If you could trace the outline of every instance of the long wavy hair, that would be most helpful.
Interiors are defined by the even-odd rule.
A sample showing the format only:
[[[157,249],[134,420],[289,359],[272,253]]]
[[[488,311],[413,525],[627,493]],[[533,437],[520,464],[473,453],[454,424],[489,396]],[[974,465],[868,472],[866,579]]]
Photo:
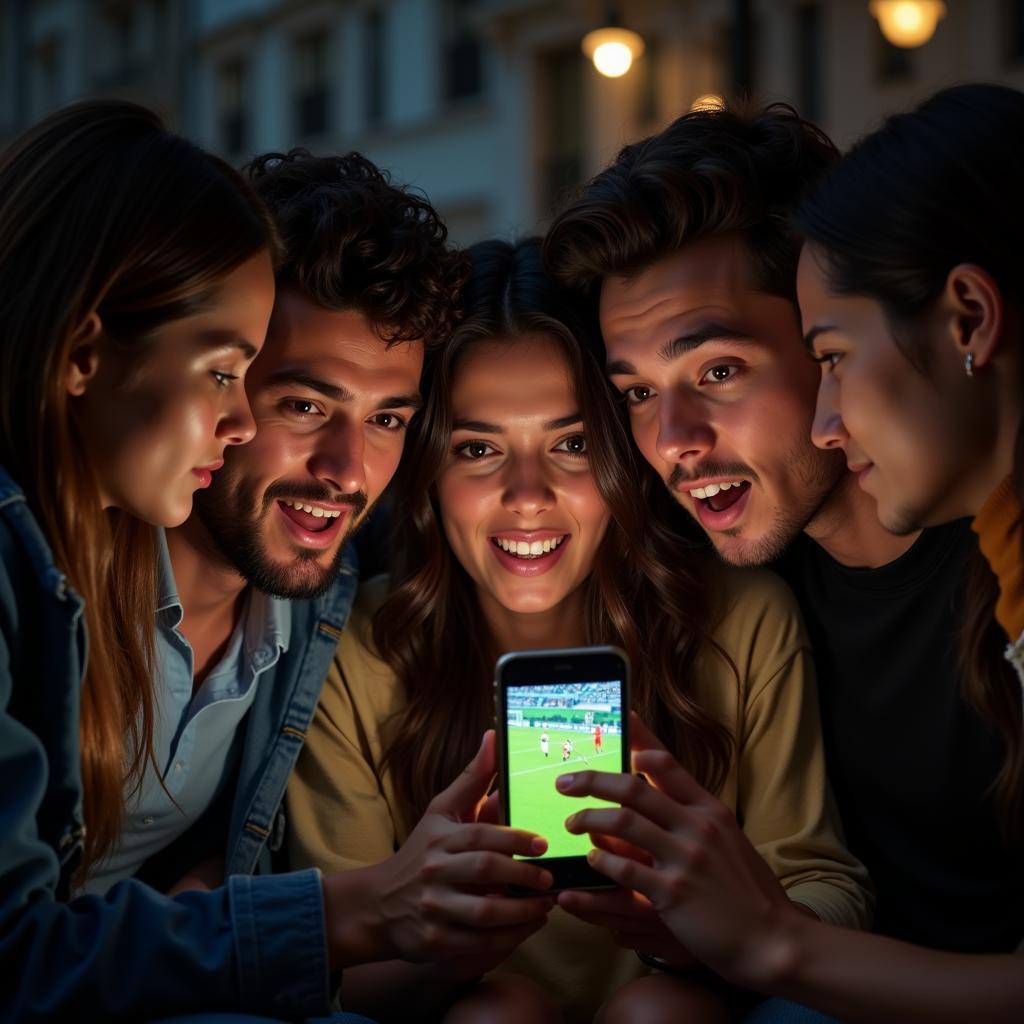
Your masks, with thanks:
[[[708,580],[715,562],[697,543],[690,545],[669,525],[681,514],[659,480],[636,460],[623,410],[592,351],[597,345],[594,318],[543,271],[540,239],[532,238],[513,244],[492,240],[472,247],[462,322],[427,367],[425,411],[413,426],[398,475],[397,500],[404,513],[394,541],[394,588],[372,622],[375,647],[397,676],[407,702],[388,732],[385,757],[398,791],[415,820],[472,756],[483,730],[494,724],[491,682],[498,649],[480,607],[474,583],[452,553],[443,531],[435,484],[449,452],[452,432],[451,386],[463,357],[478,343],[542,335],[558,343],[569,365],[587,437],[591,472],[611,519],[583,588],[586,643],[614,643],[626,650],[633,667],[633,705],[709,790],[721,788],[733,751],[733,733],[698,705],[685,687],[699,656],[709,649],[735,667],[709,636],[717,613]]]
[[[88,101],[54,113],[14,141],[0,156],[0,461],[21,486],[59,565],[84,601],[90,651],[80,694],[79,744],[86,831],[81,874],[113,846],[120,833],[127,784],[129,792],[140,783],[145,763],[153,758],[153,646],[156,552],[153,528],[121,510],[104,511],[76,412],[64,386],[75,331],[94,313],[111,342],[143,361],[156,328],[197,311],[220,279],[264,247],[276,251],[275,230],[255,195],[230,166],[167,130],[152,111],[121,101]]]
[[[962,262],[976,263],[991,273],[1010,306],[1024,314],[1024,272],[1019,243],[1024,234],[1024,92],[996,85],[973,84],[942,90],[912,112],[889,117],[881,129],[862,140],[803,202],[796,218],[804,237],[821,253],[831,289],[838,294],[868,296],[881,303],[896,343],[916,372],[928,373],[930,336],[920,326],[942,292],[950,269]],[[1020,838],[1024,820],[1024,739],[1021,685],[1001,654],[1007,638],[994,617],[999,584],[981,553],[975,556],[966,590],[960,652],[966,697],[1005,745],[1005,760],[993,786],[1007,834]],[[1024,429],[1016,437],[1012,474],[1018,499],[1024,506]]]

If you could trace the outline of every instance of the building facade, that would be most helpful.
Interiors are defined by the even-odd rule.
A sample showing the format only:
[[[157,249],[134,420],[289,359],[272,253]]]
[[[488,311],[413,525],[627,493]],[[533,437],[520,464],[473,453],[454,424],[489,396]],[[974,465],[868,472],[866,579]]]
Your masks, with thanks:
[[[598,170],[625,143],[658,129],[706,94],[731,95],[737,82],[750,82],[758,99],[787,101],[818,122],[844,147],[888,112],[906,107],[943,85],[966,80],[997,80],[1024,89],[1024,2],[1020,0],[953,0],[933,39],[917,50],[899,50],[885,42],[864,0],[633,0],[618,7],[645,42],[645,52],[621,79],[603,78],[580,52],[581,37],[602,22],[608,5],[598,0],[0,0],[0,138],[8,137],[55,106],[84,95],[122,95],[156,107],[174,127],[239,164],[255,153],[301,145],[320,152],[360,149],[402,181],[420,186],[447,218],[454,238],[463,243],[494,234],[510,237],[542,228],[562,190]],[[749,42],[748,66],[738,76],[737,53]]]

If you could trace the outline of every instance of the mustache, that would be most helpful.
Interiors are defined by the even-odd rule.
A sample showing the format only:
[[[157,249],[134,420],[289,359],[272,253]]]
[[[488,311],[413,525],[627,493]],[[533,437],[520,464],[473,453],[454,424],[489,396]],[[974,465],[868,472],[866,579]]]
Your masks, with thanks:
[[[675,490],[685,484],[712,477],[742,477],[755,483],[758,479],[757,474],[743,463],[722,463],[706,462],[693,471],[684,473],[682,467],[677,463],[673,468],[667,482],[669,488]]]
[[[266,488],[264,495],[264,511],[268,510],[274,501],[281,499],[301,500],[312,503],[335,504],[347,504],[352,506],[353,518],[362,514],[368,506],[368,498],[365,492],[361,491],[350,493],[334,492],[325,486],[319,486],[310,482],[292,483],[285,481],[277,481]]]

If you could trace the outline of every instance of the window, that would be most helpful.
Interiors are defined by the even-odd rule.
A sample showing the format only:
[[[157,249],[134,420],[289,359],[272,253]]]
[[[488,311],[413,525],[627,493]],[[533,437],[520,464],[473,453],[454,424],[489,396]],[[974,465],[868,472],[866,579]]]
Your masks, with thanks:
[[[657,39],[649,39],[646,44],[644,52],[637,62],[636,70],[639,76],[639,86],[637,92],[637,122],[641,125],[653,125],[659,123],[661,119],[660,93],[659,89],[661,77],[661,52]]]
[[[584,60],[578,46],[548,54],[543,59],[541,67],[541,94],[544,98],[543,151],[540,184],[541,188],[542,216],[551,212],[557,204],[561,193],[581,180],[583,173],[583,98],[582,91]]]
[[[321,33],[307,35],[295,41],[293,53],[295,90],[294,94],[295,110],[295,127],[300,138],[323,134],[327,130],[329,122],[329,93],[327,37]]]
[[[385,12],[379,8],[372,8],[365,13],[365,75],[364,80],[365,120],[368,127],[379,127],[386,118],[386,28]]]
[[[53,34],[37,44],[33,51],[30,83],[32,115],[33,119],[40,117],[49,112],[64,100],[65,49],[63,35]]]
[[[822,48],[821,9],[819,4],[810,4],[798,8],[796,12],[797,72],[797,87],[796,92],[799,110],[802,116],[813,121],[819,121],[822,116]]]
[[[1024,0],[1008,0],[1005,5],[1006,57],[1008,64],[1018,64],[1024,62]]]
[[[443,54],[444,98],[449,101],[472,97],[482,92],[483,85],[481,44],[473,19],[474,9],[477,5],[477,0],[444,0],[444,43]]]
[[[247,120],[245,106],[247,83],[246,70],[243,61],[233,61],[221,66],[218,77],[218,105],[221,146],[228,155],[241,155],[248,146]]]

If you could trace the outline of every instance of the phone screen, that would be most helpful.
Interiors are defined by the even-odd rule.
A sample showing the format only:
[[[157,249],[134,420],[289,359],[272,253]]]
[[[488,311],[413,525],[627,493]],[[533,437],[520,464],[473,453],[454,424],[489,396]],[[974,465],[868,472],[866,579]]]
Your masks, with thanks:
[[[628,767],[628,753],[623,732],[623,715],[625,691],[625,665],[619,679],[602,675],[569,681],[541,676],[537,681],[508,683],[504,687],[504,745],[507,753],[506,800],[508,824],[544,835],[549,845],[544,858],[585,857],[592,845],[587,835],[575,836],[564,829],[565,818],[584,807],[616,806],[593,798],[582,799],[564,796],[555,789],[555,779],[562,774],[585,769],[618,773]]]

